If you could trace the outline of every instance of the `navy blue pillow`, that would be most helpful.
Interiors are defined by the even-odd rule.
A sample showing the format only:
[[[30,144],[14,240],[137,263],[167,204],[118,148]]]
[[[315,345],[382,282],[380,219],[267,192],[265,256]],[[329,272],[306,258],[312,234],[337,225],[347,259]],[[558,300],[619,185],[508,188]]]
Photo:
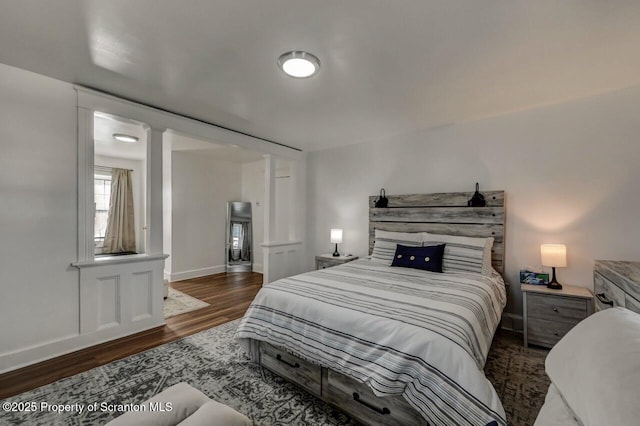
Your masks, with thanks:
[[[393,261],[391,266],[404,267],[426,270],[429,271],[442,273],[442,267],[445,244],[423,247],[415,247],[398,244],[396,250]]]

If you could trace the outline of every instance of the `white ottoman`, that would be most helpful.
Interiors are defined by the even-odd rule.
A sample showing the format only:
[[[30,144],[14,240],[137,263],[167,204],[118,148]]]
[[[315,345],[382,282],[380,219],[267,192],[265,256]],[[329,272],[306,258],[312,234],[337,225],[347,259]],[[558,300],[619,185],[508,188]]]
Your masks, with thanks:
[[[225,405],[212,400],[198,390],[186,383],[179,383],[168,388],[144,403],[144,411],[130,411],[111,421],[107,425],[114,426],[131,426],[135,425],[146,426],[172,426],[176,425],[193,426],[251,426],[252,422],[245,416]],[[151,411],[153,407],[167,407],[166,403],[171,403],[171,411]]]

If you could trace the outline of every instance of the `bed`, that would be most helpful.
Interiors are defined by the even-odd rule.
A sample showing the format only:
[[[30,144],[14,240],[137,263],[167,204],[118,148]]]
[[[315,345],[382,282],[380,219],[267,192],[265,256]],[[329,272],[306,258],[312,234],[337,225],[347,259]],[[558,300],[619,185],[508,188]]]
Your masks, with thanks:
[[[624,426],[638,423],[640,416],[640,317],[640,262],[596,261],[594,269],[594,283],[597,313],[580,322],[555,345],[545,360],[545,370],[551,381],[543,406],[534,424],[538,426],[617,425]]]
[[[425,194],[389,196],[389,208],[374,208],[374,196],[370,200],[370,257],[334,267],[286,278],[264,286],[240,322],[236,335],[254,361],[299,385],[309,392],[343,410],[366,424],[506,425],[505,413],[495,391],[482,370],[506,300],[505,286],[500,274],[504,266],[504,191],[486,192],[487,207],[466,207],[470,193]],[[397,243],[408,249],[435,249],[444,243],[443,273],[391,266]]]

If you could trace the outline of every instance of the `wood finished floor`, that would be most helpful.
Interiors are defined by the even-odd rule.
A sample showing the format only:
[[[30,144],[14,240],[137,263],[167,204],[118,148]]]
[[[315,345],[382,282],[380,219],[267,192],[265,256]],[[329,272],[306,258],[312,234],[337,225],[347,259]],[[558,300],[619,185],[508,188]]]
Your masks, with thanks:
[[[0,375],[0,399],[9,397],[114,361],[181,338],[241,317],[261,287],[262,281],[262,274],[248,272],[249,273],[219,274],[172,283],[171,287],[210,304],[210,306],[167,319],[166,325],[137,334],[98,345]]]

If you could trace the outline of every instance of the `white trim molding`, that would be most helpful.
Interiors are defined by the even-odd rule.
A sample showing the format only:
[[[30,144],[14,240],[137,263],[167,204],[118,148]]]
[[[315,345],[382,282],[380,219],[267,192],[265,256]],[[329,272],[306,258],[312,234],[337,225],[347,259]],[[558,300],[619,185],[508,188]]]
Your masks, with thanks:
[[[165,278],[172,282],[201,277],[210,275],[219,274],[225,272],[225,265],[220,265],[204,268],[175,272],[170,273],[166,271],[164,273]]]
[[[155,260],[164,260],[169,257],[167,254],[145,255],[147,254],[136,254],[138,255],[115,256],[101,256],[96,258],[92,261],[80,261],[71,263],[71,266],[76,267],[80,269],[90,267],[96,267],[106,265],[112,265],[130,263],[154,261]]]
[[[506,312],[502,314],[501,327],[503,329],[521,333],[523,332],[523,317],[524,316],[512,313]]]
[[[241,147],[247,149],[275,155],[279,157],[295,160],[301,159],[305,155],[301,151],[221,127],[155,108],[118,98],[114,96],[78,85],[73,85],[78,94],[78,107],[89,109],[128,118],[147,124],[152,128],[164,130],[170,128],[175,131],[182,132],[204,139]]]

